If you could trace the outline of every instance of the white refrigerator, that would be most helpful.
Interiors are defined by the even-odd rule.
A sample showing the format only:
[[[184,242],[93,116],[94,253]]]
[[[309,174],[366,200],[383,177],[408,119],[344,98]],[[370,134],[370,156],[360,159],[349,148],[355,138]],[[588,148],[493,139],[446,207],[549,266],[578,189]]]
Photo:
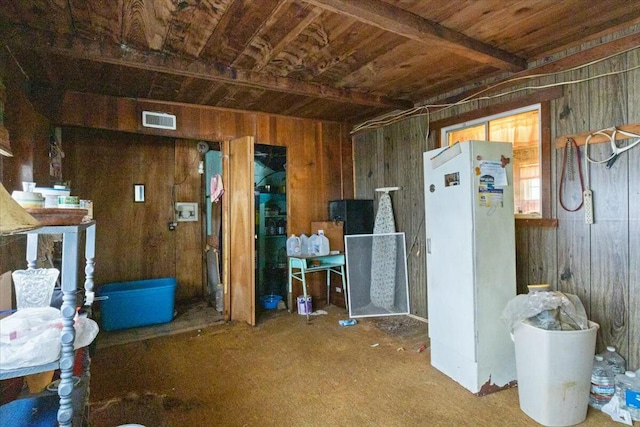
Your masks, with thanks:
[[[512,165],[512,144],[502,142],[466,141],[424,153],[424,177],[426,222],[428,323],[431,351],[431,364],[473,393],[482,395],[515,385],[516,375],[514,347],[508,328],[501,319],[502,310],[516,294],[515,235]]]

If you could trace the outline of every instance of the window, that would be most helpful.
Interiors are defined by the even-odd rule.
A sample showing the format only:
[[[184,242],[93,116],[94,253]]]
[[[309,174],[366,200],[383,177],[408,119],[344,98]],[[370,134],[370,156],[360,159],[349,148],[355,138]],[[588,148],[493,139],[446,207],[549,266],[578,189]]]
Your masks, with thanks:
[[[441,132],[442,140],[451,145],[458,141],[473,140],[483,140],[509,142],[513,144],[514,214],[536,217],[541,217],[542,208],[541,179],[542,175],[541,154],[541,104],[534,105],[442,128]]]

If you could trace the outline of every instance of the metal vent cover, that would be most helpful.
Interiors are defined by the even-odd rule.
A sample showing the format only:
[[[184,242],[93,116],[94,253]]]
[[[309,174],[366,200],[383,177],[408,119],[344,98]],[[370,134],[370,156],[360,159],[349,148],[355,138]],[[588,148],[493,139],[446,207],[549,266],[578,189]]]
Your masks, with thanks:
[[[143,127],[157,128],[161,129],[176,130],[176,116],[174,115],[163,113],[144,111],[142,113],[142,123]]]

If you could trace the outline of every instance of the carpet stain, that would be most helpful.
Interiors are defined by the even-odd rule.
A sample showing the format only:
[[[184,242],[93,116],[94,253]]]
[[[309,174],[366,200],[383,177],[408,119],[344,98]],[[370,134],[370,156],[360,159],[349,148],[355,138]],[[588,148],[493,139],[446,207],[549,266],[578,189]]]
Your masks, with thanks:
[[[163,400],[163,406],[165,410],[170,411],[178,410],[187,412],[196,409],[203,407],[205,403],[202,400],[193,398],[184,400],[174,397],[169,396],[165,396]]]
[[[126,424],[141,424],[145,426],[168,427],[169,423],[167,415],[164,408],[164,396],[152,393],[136,394],[138,393],[129,393],[123,397],[111,399],[107,401],[91,403],[89,413],[89,425],[93,427],[111,427]]]

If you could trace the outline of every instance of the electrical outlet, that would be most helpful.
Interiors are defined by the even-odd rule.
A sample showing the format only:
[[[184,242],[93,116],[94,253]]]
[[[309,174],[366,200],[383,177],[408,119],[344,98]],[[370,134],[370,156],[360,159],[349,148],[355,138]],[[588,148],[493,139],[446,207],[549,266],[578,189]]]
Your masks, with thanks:
[[[594,224],[593,199],[593,195],[591,190],[584,190],[583,195],[584,201],[585,223],[588,224]]]
[[[176,218],[178,222],[189,221],[198,221],[198,203],[186,202],[177,202],[175,205]]]
[[[336,293],[342,293],[342,288],[340,287],[336,287]]]

